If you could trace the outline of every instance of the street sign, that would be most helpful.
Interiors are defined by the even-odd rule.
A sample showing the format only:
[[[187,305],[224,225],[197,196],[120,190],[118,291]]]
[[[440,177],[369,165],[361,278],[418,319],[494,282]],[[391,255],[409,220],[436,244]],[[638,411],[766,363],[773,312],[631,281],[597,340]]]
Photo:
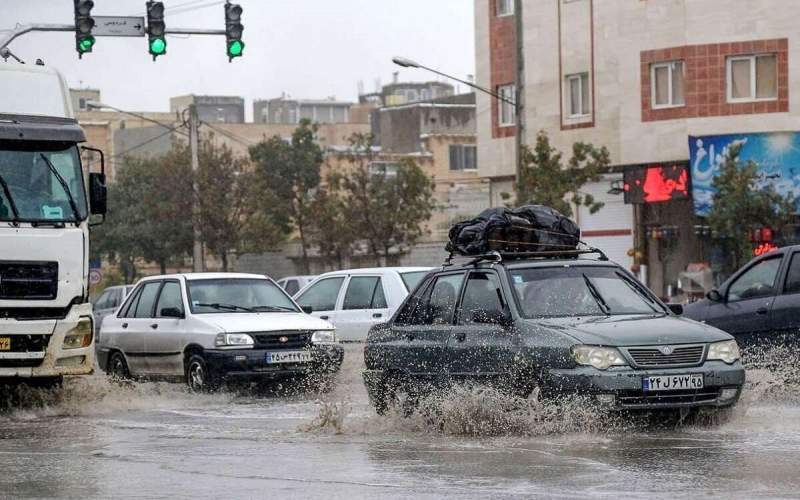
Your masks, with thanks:
[[[96,23],[92,31],[93,36],[109,36],[132,37],[141,37],[145,36],[145,26],[144,17],[97,16],[93,16]]]
[[[101,282],[103,278],[103,272],[99,269],[91,269],[89,275],[89,281],[90,285],[95,286]]]

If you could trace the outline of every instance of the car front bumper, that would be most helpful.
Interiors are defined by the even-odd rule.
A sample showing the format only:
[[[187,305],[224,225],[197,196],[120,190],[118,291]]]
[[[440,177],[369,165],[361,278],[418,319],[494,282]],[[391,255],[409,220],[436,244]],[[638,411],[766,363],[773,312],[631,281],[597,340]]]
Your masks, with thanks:
[[[620,409],[661,409],[693,407],[732,407],[739,399],[745,380],[745,372],[740,362],[729,365],[720,361],[707,361],[702,366],[686,368],[668,368],[643,370],[628,368],[613,368],[606,370],[598,370],[592,367],[582,366],[570,369],[550,369],[543,384],[555,395],[578,394],[586,394],[597,398],[599,402]],[[685,389],[670,391],[643,391],[643,378],[653,376],[672,376],[702,374],[704,379],[704,387],[700,389]]]
[[[266,364],[266,354],[276,350],[248,349],[216,350],[206,350],[204,356],[210,371],[219,377],[234,379],[270,379],[287,377],[306,374],[332,374],[338,371],[343,361],[344,353],[343,347],[338,344],[312,346],[310,350],[312,358],[310,362],[296,363]]]
[[[64,338],[68,332],[77,326],[81,318],[87,317],[92,318],[91,303],[73,305],[65,319],[55,320],[41,320],[19,321],[11,319],[0,319],[0,337],[5,336],[13,337],[18,336],[49,336],[44,351],[34,352],[0,352],[0,379],[33,378],[51,378],[72,375],[87,375],[93,373],[95,358],[94,337],[89,347],[73,349],[63,349]]]

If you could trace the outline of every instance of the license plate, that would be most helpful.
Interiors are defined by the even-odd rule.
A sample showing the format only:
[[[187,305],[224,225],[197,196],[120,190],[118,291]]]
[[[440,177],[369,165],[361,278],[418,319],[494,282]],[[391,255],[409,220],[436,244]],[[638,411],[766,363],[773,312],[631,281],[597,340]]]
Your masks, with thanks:
[[[265,359],[266,364],[298,363],[303,363],[310,362],[312,358],[310,351],[282,351],[280,352],[266,352]]]
[[[11,349],[11,339],[8,337],[0,337],[0,351],[10,351]]]
[[[702,389],[704,386],[704,379],[702,374],[688,374],[686,375],[678,375],[658,376],[644,377],[642,381],[643,391],[668,391],[690,389]]]

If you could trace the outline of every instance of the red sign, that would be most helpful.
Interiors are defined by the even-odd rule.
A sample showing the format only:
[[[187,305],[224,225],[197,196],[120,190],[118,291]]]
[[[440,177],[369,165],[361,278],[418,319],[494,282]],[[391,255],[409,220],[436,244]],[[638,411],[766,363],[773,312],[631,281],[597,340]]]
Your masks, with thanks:
[[[656,164],[657,165],[626,167],[624,173],[624,180],[625,202],[629,204],[654,203],[689,198],[690,187],[688,165],[684,164],[674,164],[670,165]]]
[[[761,256],[778,249],[778,246],[774,244],[769,242],[765,242],[757,246],[754,250],[754,256]]]

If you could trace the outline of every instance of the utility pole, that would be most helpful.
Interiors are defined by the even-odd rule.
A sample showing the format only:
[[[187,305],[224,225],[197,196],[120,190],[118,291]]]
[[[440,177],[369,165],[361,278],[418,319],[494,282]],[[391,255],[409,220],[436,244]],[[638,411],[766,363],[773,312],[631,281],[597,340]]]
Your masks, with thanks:
[[[201,219],[199,189],[199,137],[199,120],[197,112],[196,104],[192,103],[189,107],[190,143],[191,153],[191,164],[193,176],[192,193],[192,215],[193,237],[193,272],[202,272],[204,269],[201,235]]]
[[[525,142],[526,125],[525,122],[525,69],[524,46],[523,0],[515,0],[515,15],[516,47],[516,90],[515,103],[516,125],[516,179],[518,183],[520,179],[522,171],[522,153]]]

